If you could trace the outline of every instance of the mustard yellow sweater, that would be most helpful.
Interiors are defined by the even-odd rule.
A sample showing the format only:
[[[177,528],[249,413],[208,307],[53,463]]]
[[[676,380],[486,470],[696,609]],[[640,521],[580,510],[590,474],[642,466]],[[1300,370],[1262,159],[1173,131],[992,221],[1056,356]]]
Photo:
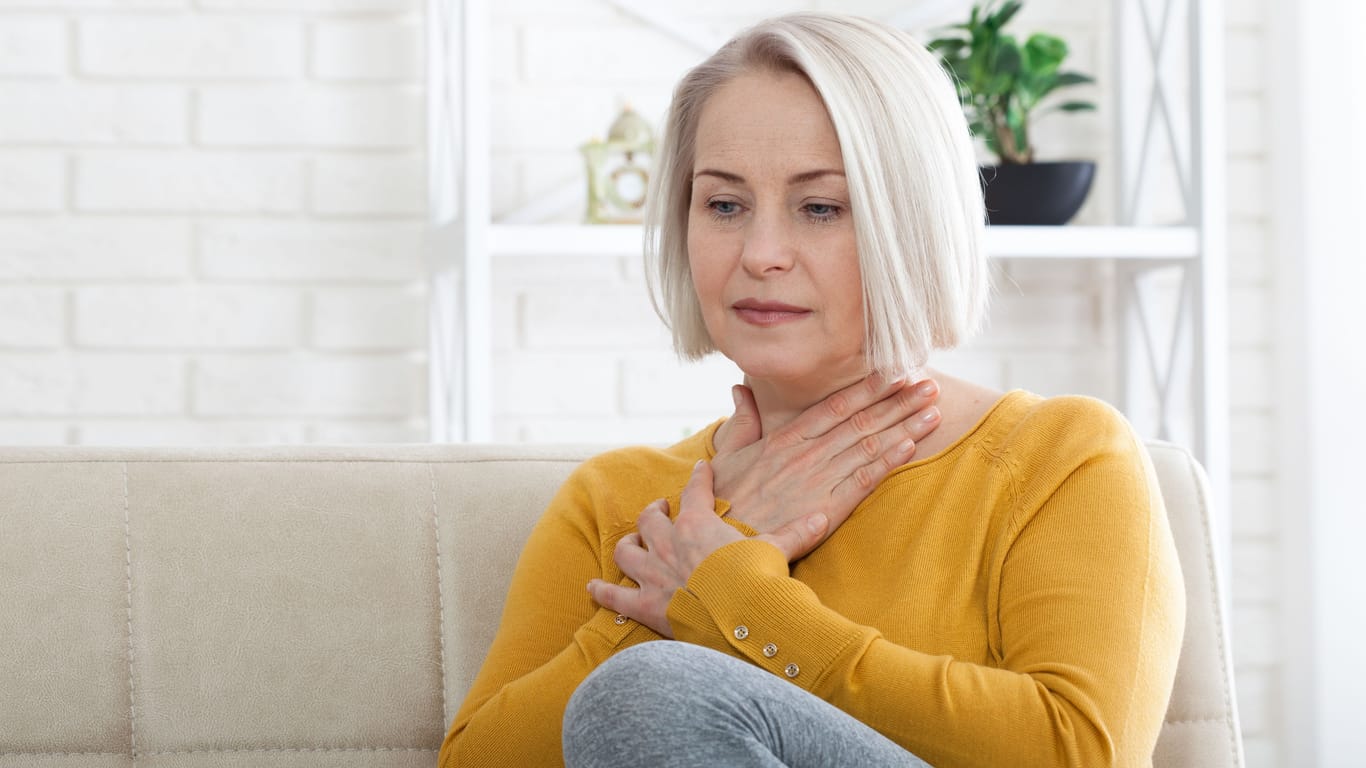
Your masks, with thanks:
[[[790,567],[774,546],[749,540],[729,544],[706,558],[668,608],[677,639],[717,649],[780,675],[796,664],[793,683],[843,709],[935,766],[1148,766],[1175,674],[1185,614],[1181,576],[1162,501],[1147,456],[1122,416],[1100,401],[1077,397],[1046,399],[1019,390],[1005,395],[974,428],[944,452],[895,470],[821,547]],[[654,631],[593,604],[584,587],[591,577],[624,581],[611,553],[649,501],[668,496],[673,510],[696,459],[712,456],[714,426],[666,450],[634,448],[598,455],[573,472],[535,528],[517,565],[497,637],[441,748],[441,766],[561,766],[561,720],[569,695],[592,669],[622,648],[660,638]],[[771,658],[762,651],[771,642],[779,649]]]

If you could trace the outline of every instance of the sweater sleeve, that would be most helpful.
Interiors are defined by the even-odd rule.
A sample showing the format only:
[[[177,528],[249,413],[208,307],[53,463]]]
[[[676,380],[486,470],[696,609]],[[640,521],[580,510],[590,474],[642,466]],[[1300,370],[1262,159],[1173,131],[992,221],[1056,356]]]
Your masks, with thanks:
[[[619,572],[604,574],[601,552],[611,552],[610,542],[604,549],[582,470],[565,483],[529,536],[517,564],[509,589],[500,626],[489,652],[443,743],[438,762],[443,768],[497,766],[561,766],[561,725],[565,708],[574,690],[593,668],[618,651],[638,643],[660,638],[651,629],[595,605],[585,589],[590,578],[622,579]],[[610,536],[624,535],[627,528]]]
[[[1009,765],[1066,766],[1148,766],[1174,676],[1184,617],[1184,594],[1164,510],[1150,466],[1126,426],[1044,489],[1022,493],[1012,514],[985,619],[992,631],[990,664],[971,663],[894,644],[874,628],[855,623],[823,605],[813,590],[791,576],[781,551],[763,541],[747,540],[726,545],[703,562],[669,605],[669,619],[677,637],[739,657],[786,678],[844,710],[938,768]]]

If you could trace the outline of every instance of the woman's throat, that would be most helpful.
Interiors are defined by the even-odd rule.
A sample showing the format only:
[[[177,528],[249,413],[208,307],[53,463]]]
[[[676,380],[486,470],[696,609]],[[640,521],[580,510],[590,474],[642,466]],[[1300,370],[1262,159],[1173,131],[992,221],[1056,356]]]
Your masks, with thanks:
[[[745,383],[754,394],[756,405],[759,411],[763,434],[767,434],[788,424],[811,406],[823,400],[830,395],[854,383],[867,375],[866,371],[845,375],[832,375],[832,371],[821,371],[819,376],[813,376],[810,381],[788,381],[760,380],[746,375]]]

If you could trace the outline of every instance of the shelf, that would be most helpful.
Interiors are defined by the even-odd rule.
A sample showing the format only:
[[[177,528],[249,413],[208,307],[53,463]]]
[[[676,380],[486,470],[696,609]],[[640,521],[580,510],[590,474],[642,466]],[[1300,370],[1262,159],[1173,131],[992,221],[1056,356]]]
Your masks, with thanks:
[[[1197,231],[1190,227],[1101,227],[1085,226],[1039,227],[998,226],[987,229],[987,248],[995,259],[1122,259],[1167,261],[1195,259],[1199,253]],[[625,225],[493,225],[489,231],[489,252],[495,256],[512,255],[570,255],[615,257],[640,255],[644,236],[640,227]]]

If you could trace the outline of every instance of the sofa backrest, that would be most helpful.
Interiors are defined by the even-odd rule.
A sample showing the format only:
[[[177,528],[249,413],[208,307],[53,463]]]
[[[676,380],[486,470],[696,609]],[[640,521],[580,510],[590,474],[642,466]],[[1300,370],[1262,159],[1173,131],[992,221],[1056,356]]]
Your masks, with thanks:
[[[314,766],[429,766],[496,630],[508,578],[529,528],[570,469],[596,449],[578,447],[444,445],[377,447],[262,447],[231,449],[0,448],[0,766]],[[1150,447],[1168,502],[1186,579],[1190,614],[1177,685],[1154,765],[1240,766],[1228,649],[1215,588],[1204,486],[1198,466],[1181,450],[1156,443]]]
[[[1154,768],[1242,768],[1244,760],[1234,691],[1232,657],[1227,626],[1220,594],[1214,544],[1208,482],[1203,469],[1185,449],[1156,440],[1146,445],[1161,486],[1183,573],[1187,597],[1187,619],[1175,685],[1152,761]]]

